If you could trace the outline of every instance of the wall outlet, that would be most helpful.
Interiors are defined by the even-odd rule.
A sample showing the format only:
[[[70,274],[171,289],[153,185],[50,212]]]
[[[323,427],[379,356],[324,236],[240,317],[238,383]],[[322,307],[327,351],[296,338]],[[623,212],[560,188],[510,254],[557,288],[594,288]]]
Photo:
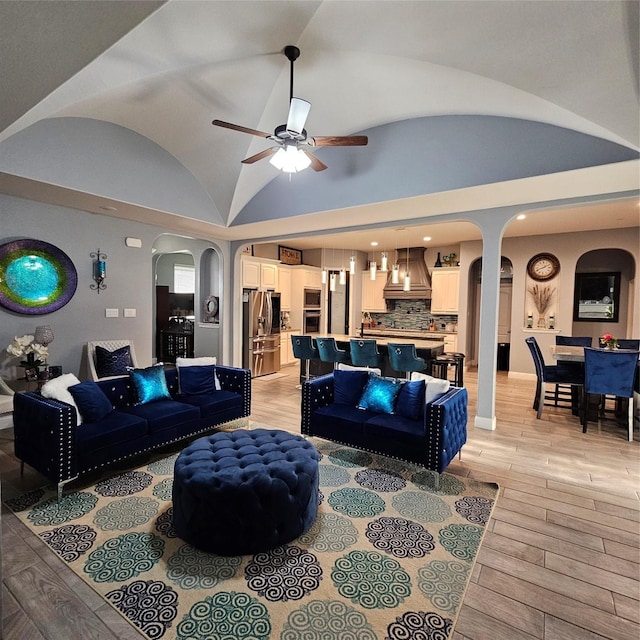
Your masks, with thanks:
[[[124,311],[124,317],[128,317],[131,318],[136,317],[136,309],[134,308],[125,308]]]
[[[119,309],[117,308],[106,308],[105,311],[105,317],[110,318],[115,318],[119,317]]]

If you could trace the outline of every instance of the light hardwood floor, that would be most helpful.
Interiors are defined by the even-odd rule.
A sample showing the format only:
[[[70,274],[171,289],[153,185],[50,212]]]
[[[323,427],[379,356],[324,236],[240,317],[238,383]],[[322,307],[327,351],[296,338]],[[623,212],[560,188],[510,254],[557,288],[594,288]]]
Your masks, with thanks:
[[[500,492],[455,629],[453,640],[637,640],[640,636],[640,442],[626,442],[626,427],[611,420],[590,424],[589,433],[583,434],[576,418],[566,409],[544,407],[542,420],[537,420],[531,407],[535,381],[510,378],[499,371],[497,393],[497,430],[490,432],[468,427],[468,442],[448,472],[500,484]],[[142,637],[80,580],[37,538],[28,531],[5,507],[2,514],[4,629],[5,640],[138,640]],[[252,419],[276,428],[299,432],[300,391],[295,388],[296,367],[283,367],[283,375],[253,379]],[[41,482],[36,473],[27,473],[21,480],[13,451],[11,430],[0,431],[0,464],[3,498],[14,496]],[[464,378],[470,393],[470,417],[475,416],[476,374],[470,371]]]

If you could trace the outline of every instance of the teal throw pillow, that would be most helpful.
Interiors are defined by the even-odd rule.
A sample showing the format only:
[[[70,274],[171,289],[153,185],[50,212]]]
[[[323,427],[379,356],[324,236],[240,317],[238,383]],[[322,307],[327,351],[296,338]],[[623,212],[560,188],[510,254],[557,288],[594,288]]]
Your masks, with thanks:
[[[113,411],[113,406],[98,384],[93,381],[85,381],[67,388],[72,396],[85,423],[90,422],[99,422]]]
[[[398,381],[375,376],[371,376],[366,386],[358,404],[358,408],[362,409],[366,409],[377,412],[390,414],[394,413],[395,403],[402,384]]]
[[[131,369],[130,374],[137,396],[138,400],[136,404],[144,404],[155,401],[165,399],[171,399],[164,372],[164,368],[162,364],[158,364],[144,369]]]

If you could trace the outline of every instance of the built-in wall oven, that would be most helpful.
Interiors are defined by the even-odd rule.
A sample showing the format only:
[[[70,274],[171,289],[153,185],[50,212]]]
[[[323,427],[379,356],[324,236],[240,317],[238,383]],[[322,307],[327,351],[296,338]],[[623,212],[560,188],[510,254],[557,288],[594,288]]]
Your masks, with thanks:
[[[303,311],[303,334],[316,333],[320,333],[320,322],[321,312],[318,310],[309,310],[307,309]]]

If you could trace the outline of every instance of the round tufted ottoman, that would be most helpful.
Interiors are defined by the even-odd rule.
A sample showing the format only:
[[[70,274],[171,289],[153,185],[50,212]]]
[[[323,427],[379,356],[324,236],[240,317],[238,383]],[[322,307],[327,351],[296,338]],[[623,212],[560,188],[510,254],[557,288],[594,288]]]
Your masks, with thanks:
[[[178,536],[199,549],[222,555],[244,555],[268,550],[295,539],[310,527],[317,515],[319,474],[318,467],[319,455],[313,445],[301,437],[281,430],[256,429],[220,432],[196,440],[181,452],[175,462],[173,488],[173,526]]]

